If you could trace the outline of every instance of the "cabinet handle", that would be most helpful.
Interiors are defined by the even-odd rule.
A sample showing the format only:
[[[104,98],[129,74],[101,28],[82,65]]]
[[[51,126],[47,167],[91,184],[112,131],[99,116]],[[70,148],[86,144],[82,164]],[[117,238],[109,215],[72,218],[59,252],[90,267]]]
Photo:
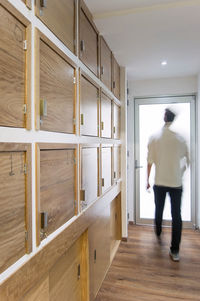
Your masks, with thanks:
[[[96,263],[96,248],[94,251],[94,263]]]
[[[101,125],[101,130],[104,130],[104,122],[102,120]]]
[[[47,6],[47,0],[40,0],[40,5],[42,8],[46,8]]]
[[[78,268],[77,277],[79,281],[81,275],[79,274],[81,274],[80,265],[79,263]]]
[[[114,135],[116,133],[116,129],[114,125],[113,130]]]
[[[116,177],[116,172],[114,170],[114,180]]]
[[[113,81],[113,89],[115,89],[116,85],[115,81]]]
[[[105,74],[104,73],[104,66],[101,66],[101,75]]]
[[[83,53],[85,50],[85,44],[84,40],[81,40],[80,43],[80,49]]]
[[[47,115],[47,101],[45,99],[41,99],[40,102],[40,116],[42,116],[46,117]]]
[[[102,178],[102,187],[104,187],[104,178]]]
[[[84,116],[85,115],[81,114],[81,125],[84,125]]]
[[[39,213],[41,214],[41,229],[46,229],[48,225],[48,212],[43,212]]]
[[[80,199],[81,201],[85,201],[85,190],[80,190]]]

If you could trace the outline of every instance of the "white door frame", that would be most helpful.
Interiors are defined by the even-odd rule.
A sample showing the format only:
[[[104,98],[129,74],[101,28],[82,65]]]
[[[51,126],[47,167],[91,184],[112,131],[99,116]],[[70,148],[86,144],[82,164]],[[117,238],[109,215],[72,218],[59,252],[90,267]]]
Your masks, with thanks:
[[[191,222],[184,222],[182,226],[187,227],[195,226],[196,220],[195,210],[196,206],[195,200],[196,190],[195,184],[196,166],[195,162],[196,160],[196,149],[195,144],[196,140],[195,117],[196,95],[191,95],[170,96],[152,97],[134,98],[134,127],[135,131],[134,136],[134,143],[135,147],[134,152],[134,172],[135,170],[134,177],[134,192],[135,190],[134,197],[134,219],[136,223],[141,224],[153,224],[153,220],[147,220],[139,218],[139,205],[138,207],[139,201],[139,185],[139,180],[138,171],[136,174],[135,163],[138,157],[138,149],[139,141],[137,141],[138,137],[136,128],[139,123],[139,105],[152,104],[168,104],[173,103],[188,102],[188,97],[190,97],[190,101],[191,112],[190,110],[191,118],[191,128],[190,130],[191,134],[190,139],[191,143],[190,150],[191,179]],[[170,221],[164,221],[163,224],[166,225],[170,225]]]

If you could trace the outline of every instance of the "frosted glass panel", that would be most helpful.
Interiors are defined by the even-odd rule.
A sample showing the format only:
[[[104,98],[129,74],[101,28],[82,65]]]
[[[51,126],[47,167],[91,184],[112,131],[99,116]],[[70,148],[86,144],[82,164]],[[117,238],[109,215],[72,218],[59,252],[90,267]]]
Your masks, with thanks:
[[[154,219],[154,212],[155,208],[154,203],[154,197],[153,188],[155,169],[152,167],[150,179],[151,188],[149,192],[146,189],[147,165],[147,146],[150,136],[159,130],[164,124],[163,118],[165,109],[167,107],[169,107],[165,104],[153,104],[149,105],[139,105],[139,134],[140,150],[139,154],[140,158],[140,165],[144,167],[139,170],[140,174],[140,218],[150,219]],[[190,150],[190,103],[180,103],[176,104],[170,104],[170,107],[174,109],[177,113],[177,117],[171,127],[171,129],[179,133],[184,136]],[[183,184],[182,207],[182,217],[183,221],[191,221],[191,201],[190,168],[188,168],[185,173],[183,177]],[[163,220],[171,220],[170,202],[168,194],[166,198],[164,213],[163,216]]]

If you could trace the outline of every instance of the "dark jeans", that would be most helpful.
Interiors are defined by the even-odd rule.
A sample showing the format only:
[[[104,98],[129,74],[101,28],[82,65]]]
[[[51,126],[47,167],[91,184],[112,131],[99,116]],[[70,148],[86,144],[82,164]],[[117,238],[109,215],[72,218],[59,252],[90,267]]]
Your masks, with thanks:
[[[154,185],[155,207],[155,219],[156,233],[159,237],[162,231],[162,222],[164,206],[165,202],[166,194],[168,192],[170,197],[171,203],[172,226],[171,250],[173,252],[178,252],[181,239],[182,226],[181,211],[181,205],[182,187],[178,188],[176,188],[161,186]]]

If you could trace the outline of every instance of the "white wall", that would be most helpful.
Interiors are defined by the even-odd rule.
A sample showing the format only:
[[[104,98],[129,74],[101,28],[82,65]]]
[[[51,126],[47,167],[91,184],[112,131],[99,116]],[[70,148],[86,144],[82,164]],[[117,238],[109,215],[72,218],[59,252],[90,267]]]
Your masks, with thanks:
[[[195,94],[199,91],[200,93],[200,73],[199,77],[195,76],[188,77],[172,78],[153,79],[136,81],[132,81],[128,83],[129,93],[128,100],[129,98],[128,115],[128,140],[127,142],[129,155],[128,160],[128,182],[127,180],[128,188],[128,205],[129,221],[135,221],[134,204],[134,98],[139,97],[162,96]],[[200,204],[199,207],[198,221],[199,221],[198,225],[200,225]],[[196,187],[200,187],[200,182],[199,180]],[[199,112],[200,117],[200,104],[198,108]],[[200,162],[197,169],[200,170]],[[199,134],[199,142],[200,140],[200,132]],[[200,197],[200,190],[198,194]]]

